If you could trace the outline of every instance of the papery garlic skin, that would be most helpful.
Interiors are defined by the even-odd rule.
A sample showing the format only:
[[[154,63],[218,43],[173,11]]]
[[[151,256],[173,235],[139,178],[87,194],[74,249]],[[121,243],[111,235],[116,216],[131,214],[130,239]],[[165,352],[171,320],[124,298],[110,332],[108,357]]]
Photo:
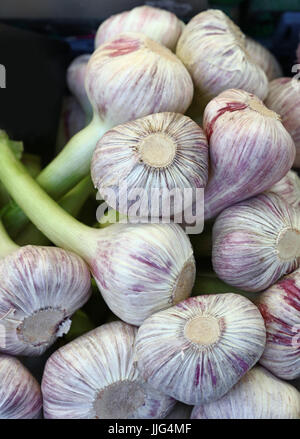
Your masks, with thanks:
[[[41,417],[42,401],[42,397],[40,387],[36,380],[22,364],[18,359],[5,355],[0,354],[0,419],[36,419]]]
[[[204,107],[208,101],[223,91],[229,88],[236,88],[243,89],[255,94],[262,99],[266,97],[268,90],[268,81],[266,76],[262,69],[247,54],[245,43],[245,36],[237,26],[220,10],[206,10],[193,17],[186,26],[178,42],[176,50],[176,55],[180,58],[191,74],[195,88],[195,102],[198,107]]]
[[[292,207],[277,195],[270,193],[265,193],[239,203],[226,209],[217,217],[213,229],[213,240],[212,261],[214,270],[220,278],[229,284],[247,291],[262,291],[275,283],[280,277],[293,271],[299,267],[300,261],[300,219],[299,210]]]
[[[290,380],[300,378],[300,270],[298,269],[291,274],[286,276],[259,296],[257,303],[261,313],[264,319],[267,333],[267,338],[265,350],[260,360],[261,364],[278,377],[286,380]]]
[[[300,419],[300,393],[291,385],[277,378],[261,366],[256,366],[251,370],[222,398],[217,401],[200,406],[194,407],[192,414],[191,419]]]
[[[291,170],[287,173],[285,177],[284,177],[269,189],[268,192],[271,192],[277,194],[292,206],[296,208],[300,208],[300,179],[296,172]]]
[[[105,229],[105,237],[97,242],[99,249],[95,258],[90,260],[90,264],[94,278],[105,301],[114,314],[125,322],[139,326],[147,317],[156,312],[174,305],[190,295],[194,283],[196,271],[192,248],[188,237],[179,225],[173,224],[149,224],[115,224]]]
[[[86,115],[87,121],[88,123],[92,117],[92,107],[86,92],[84,84],[85,84],[86,68],[91,56],[90,54],[84,54],[75,58],[69,66],[67,70],[67,84],[70,91],[77,99]]]
[[[164,417],[171,411],[175,404],[173,399],[150,387],[141,377],[136,366],[134,350],[134,346],[137,329],[120,321],[103,325],[77,339],[61,348],[52,355],[46,365],[42,382],[42,389],[44,404],[44,418],[77,419],[158,419]]]
[[[95,39],[95,48],[115,37],[117,34],[130,31],[131,32],[139,32],[143,33],[152,39],[174,51],[179,37],[181,34],[183,26],[181,21],[176,16],[176,15],[166,10],[161,9],[145,5],[143,6],[136,7],[128,11],[113,15],[103,22],[98,29]]]
[[[229,89],[212,99],[205,109],[203,127],[209,142],[210,152],[210,175],[208,183],[205,189],[205,218],[209,219],[215,216],[225,208],[240,201],[260,193],[268,189],[286,175],[294,162],[295,154],[295,145],[290,135],[282,124],[278,115],[264,106],[261,100],[252,94],[242,90]]]
[[[14,355],[21,355],[38,356],[45,352],[55,341],[59,337],[68,332],[71,324],[70,318],[75,311],[83,306],[91,295],[90,274],[86,264],[76,255],[58,248],[48,247],[25,246],[0,261],[0,351]]]
[[[269,81],[271,81],[276,78],[282,76],[282,70],[277,60],[273,54],[265,47],[256,41],[249,37],[245,37],[245,47],[248,54],[256,64],[260,66],[265,73]]]
[[[300,166],[300,88],[299,81],[296,79],[287,77],[283,77],[271,81],[269,85],[269,92],[265,100],[265,104],[272,110],[277,112],[281,117],[283,124],[292,137],[296,147],[296,157],[294,163],[295,168]]]
[[[166,111],[184,113],[190,104],[193,96],[193,85],[191,77],[182,63],[170,50],[140,33],[128,32],[119,35],[112,40],[102,45],[93,53],[87,67],[85,85],[87,93],[97,115],[107,123],[110,127],[154,113]]]
[[[221,398],[259,359],[264,349],[266,336],[264,322],[258,308],[247,299],[237,294],[203,295],[187,299],[173,307],[155,314],[148,318],[139,329],[136,342],[136,353],[138,365],[141,374],[149,384],[180,401],[191,405],[207,403]]]
[[[175,214],[181,214],[186,207],[177,205],[172,197],[167,200],[167,195],[176,190],[185,199],[184,191],[191,190],[191,204],[196,201],[196,190],[205,187],[208,179],[208,144],[203,130],[190,118],[177,113],[166,113],[153,114],[126,124],[120,125],[109,131],[99,140],[92,160],[91,173],[94,184],[109,206],[124,214],[130,214],[130,209],[136,202],[135,190],[142,190],[140,197],[140,203],[149,214],[156,217],[171,216]],[[127,190],[127,200],[122,201],[124,186]],[[158,192],[158,188],[161,191],[156,198],[154,194],[154,190]]]

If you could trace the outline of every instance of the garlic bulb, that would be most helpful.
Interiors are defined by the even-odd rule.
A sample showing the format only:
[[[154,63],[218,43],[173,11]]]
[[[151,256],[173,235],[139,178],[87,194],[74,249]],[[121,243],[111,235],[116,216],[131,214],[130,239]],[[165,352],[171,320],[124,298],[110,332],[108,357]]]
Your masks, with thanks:
[[[148,318],[139,329],[136,341],[136,354],[140,373],[149,384],[180,401],[191,405],[207,403],[221,398],[259,359],[264,349],[266,334],[263,319],[256,306],[247,299],[237,294],[229,294],[204,295],[187,299],[173,307],[155,314]]]
[[[40,418],[42,406],[42,397],[40,387],[38,383],[24,366],[22,365],[18,359],[5,355],[0,354],[0,419],[35,419]]]
[[[56,142],[56,152],[59,153],[64,147],[67,142],[76,134],[85,127],[86,123],[86,116],[81,106],[77,100],[74,96],[66,96],[63,100],[58,132]]]
[[[166,196],[173,190],[179,191],[184,202],[185,192],[188,188],[192,191],[190,203],[196,202],[196,189],[205,187],[208,176],[208,146],[206,138],[201,128],[190,118],[177,113],[158,113],[116,127],[105,134],[98,142],[92,161],[91,173],[94,184],[109,206],[126,215],[130,213],[130,209],[136,202],[136,191],[141,189],[140,198],[140,203],[150,215],[163,218],[165,212],[168,217],[181,213],[187,207],[180,205],[171,198],[167,201]],[[123,201],[125,185],[127,190],[127,199]],[[158,196],[153,195],[155,189]]]
[[[204,128],[210,147],[210,177],[205,190],[205,218],[212,218],[225,208],[235,203],[260,193],[268,189],[286,175],[293,163],[295,155],[295,146],[291,137],[282,124],[278,115],[264,106],[262,102],[254,95],[242,90],[230,89],[220,94],[207,105],[204,115]]]
[[[289,205],[280,197],[271,193],[265,193],[239,203],[226,209],[217,217],[213,230],[213,240],[212,261],[214,270],[220,278],[229,284],[247,291],[262,291],[275,283],[280,277],[293,271],[299,267],[300,261],[300,219],[299,210]]]
[[[245,47],[248,54],[255,63],[260,66],[265,73],[269,81],[271,81],[276,78],[282,76],[282,70],[277,60],[273,54],[266,48],[262,45],[256,41],[249,37],[246,37],[245,42]]]
[[[262,69],[248,56],[245,44],[245,36],[237,26],[220,10],[206,10],[193,17],[184,30],[178,42],[176,50],[176,55],[180,58],[191,74],[195,88],[195,104],[201,109],[214,97],[224,90],[231,88],[239,88],[255,94],[262,99],[266,97],[268,90],[268,81],[266,76]]]
[[[289,77],[282,77],[284,78],[279,78],[272,81],[269,86],[269,92],[267,97],[265,103],[270,109],[277,112],[281,117],[283,124],[292,137],[296,147],[296,157],[294,163],[295,168],[300,166],[300,97],[299,88],[300,86],[297,80]]]
[[[86,121],[88,122],[91,120],[93,112],[89,99],[86,92],[84,84],[85,84],[86,68],[91,56],[90,54],[84,54],[75,58],[69,66],[67,70],[67,84],[70,91],[76,98],[80,104],[86,116]]]
[[[291,274],[286,276],[260,295],[258,299],[258,306],[265,321],[267,336],[266,346],[263,354],[260,359],[260,363],[278,377],[284,379],[288,380],[300,378],[300,269],[298,269]]]
[[[96,49],[100,45],[115,37],[121,33],[130,31],[135,32],[142,32],[150,38],[174,51],[176,46],[177,41],[182,31],[182,23],[176,16],[176,15],[166,10],[161,9],[145,5],[143,6],[136,7],[128,11],[113,15],[103,22],[98,29],[95,39],[95,45]]]
[[[82,336],[61,348],[52,355],[46,365],[42,382],[42,389],[44,404],[44,418],[81,419],[128,419],[163,418],[171,411],[175,403],[173,399],[152,388],[143,380],[138,371],[135,363],[134,346],[137,329],[120,321],[104,325]]]
[[[15,355],[40,355],[60,337],[69,331],[72,314],[86,302],[90,296],[90,275],[86,264],[76,255],[54,247],[43,247],[25,246],[13,252],[0,261],[0,351]]]
[[[300,179],[296,172],[291,170],[283,178],[270,188],[268,192],[272,192],[278,195],[284,199],[288,203],[296,208],[300,207]]]
[[[194,419],[299,419],[300,415],[300,393],[291,385],[277,378],[262,367],[256,366],[251,370],[224,396],[220,400],[204,405],[194,407],[191,418]]]

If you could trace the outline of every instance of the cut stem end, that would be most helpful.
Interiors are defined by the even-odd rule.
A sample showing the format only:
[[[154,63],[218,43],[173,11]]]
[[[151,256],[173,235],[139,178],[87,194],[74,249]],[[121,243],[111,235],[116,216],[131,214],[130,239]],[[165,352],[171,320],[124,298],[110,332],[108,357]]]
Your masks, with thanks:
[[[193,257],[190,257],[185,263],[177,279],[172,295],[172,304],[175,305],[188,297],[190,292],[192,289],[194,284],[196,273],[195,263]]]
[[[175,157],[176,153],[176,143],[168,136],[162,133],[153,133],[143,139],[139,144],[138,148],[140,155],[141,160],[146,164],[152,167],[157,168],[161,168],[169,166],[173,161]]]
[[[184,330],[185,337],[192,342],[201,345],[211,345],[218,341],[220,336],[220,328],[219,324],[218,319],[212,316],[198,316],[189,320],[186,324]]]
[[[279,258],[283,260],[288,260],[300,257],[300,231],[293,229],[285,229],[280,232],[277,243],[277,249]]]

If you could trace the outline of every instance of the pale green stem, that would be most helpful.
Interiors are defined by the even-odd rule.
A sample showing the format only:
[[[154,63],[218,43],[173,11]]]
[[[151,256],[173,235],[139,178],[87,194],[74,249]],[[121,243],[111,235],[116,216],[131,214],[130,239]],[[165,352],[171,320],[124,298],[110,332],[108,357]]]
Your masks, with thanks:
[[[94,239],[94,234],[100,232],[84,225],[75,219],[61,208],[58,204],[47,195],[43,190],[32,178],[20,162],[14,157],[9,148],[6,141],[2,140],[0,143],[0,178],[10,194],[40,231],[49,238],[52,242],[58,246],[75,252],[87,259],[88,259],[91,253],[91,247],[95,244]]]
[[[0,259],[5,258],[5,257],[19,249],[19,246],[14,243],[8,235],[1,221],[0,222]]]

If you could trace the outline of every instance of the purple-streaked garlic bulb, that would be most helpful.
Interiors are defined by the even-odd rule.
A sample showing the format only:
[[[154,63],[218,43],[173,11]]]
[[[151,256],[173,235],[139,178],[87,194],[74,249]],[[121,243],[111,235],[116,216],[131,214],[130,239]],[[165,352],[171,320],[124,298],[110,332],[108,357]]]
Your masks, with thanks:
[[[42,403],[42,396],[39,384],[26,368],[22,364],[19,360],[13,357],[1,354],[0,355],[0,419],[37,419],[41,417]]]
[[[67,84],[70,91],[76,98],[80,104],[86,116],[86,122],[89,122],[91,120],[93,112],[90,102],[85,89],[85,82],[86,70],[89,59],[90,61],[91,54],[84,54],[75,58],[71,63],[68,68],[67,73]]]
[[[184,113],[189,106],[193,96],[193,84],[190,75],[180,60],[168,49],[141,33],[128,32],[121,34],[100,46],[93,54],[87,67],[85,86],[95,113],[111,127],[121,123],[154,113],[165,111],[172,111],[180,113]]]
[[[25,355],[36,356],[40,355],[55,342],[57,338],[62,336],[70,330],[72,314],[86,303],[90,296],[90,274],[87,266],[79,256],[58,248],[50,247],[26,246],[13,252],[0,261],[0,351],[14,355]]]
[[[136,7],[128,11],[113,15],[103,22],[98,29],[95,39],[95,45],[96,49],[100,45],[115,37],[119,34],[125,32],[139,32],[143,33],[152,39],[174,51],[179,37],[183,29],[183,24],[176,16],[176,15],[166,10],[161,9],[145,5],[143,6]]]
[[[292,137],[296,147],[296,157],[294,163],[294,167],[300,167],[300,83],[296,79],[288,77],[281,78],[275,79],[269,83],[269,92],[267,97],[265,100],[265,104],[272,110],[278,113],[281,117],[283,124]]]
[[[254,95],[242,90],[231,89],[225,91],[211,101],[204,110],[204,129],[210,146],[210,175],[208,183],[205,189],[205,219],[211,218],[215,216],[225,208],[231,205],[267,190],[287,174],[293,164],[295,156],[295,145],[290,135],[281,123],[279,115],[269,109]]]
[[[300,268],[285,277],[260,295],[257,302],[260,311],[265,321],[267,336],[266,346],[263,354],[260,359],[260,363],[278,377],[286,380],[290,380],[300,378]]]
[[[255,94],[262,99],[266,97],[268,90],[268,81],[264,72],[248,55],[245,44],[245,36],[237,26],[221,10],[208,10],[200,13],[191,19],[185,28],[177,44],[176,53],[188,69],[194,82],[195,90],[195,104],[201,109],[207,104],[209,100],[228,88],[236,88],[243,89]]]
[[[255,63],[260,66],[265,73],[269,81],[271,81],[276,78],[282,76],[282,70],[277,60],[273,54],[265,47],[256,41],[249,37],[246,37],[245,42],[245,47],[248,54]]]
[[[119,321],[106,324],[82,336],[61,348],[52,355],[46,365],[42,382],[42,388],[45,418],[82,419],[155,419],[164,418],[172,410],[176,401],[159,391],[152,388],[143,380],[136,366],[134,347],[137,328]]]
[[[192,405],[207,403],[219,399],[230,390],[251,367],[259,360],[265,345],[266,333],[263,319],[257,307],[245,297],[231,293],[226,294],[206,295],[189,298],[173,307],[155,314],[148,318],[139,329],[136,342],[136,353],[138,365],[141,374],[149,384],[180,401]]]
[[[188,196],[187,191],[190,190],[190,206],[196,201],[196,190],[206,186],[208,175],[208,144],[203,130],[191,119],[178,113],[157,113],[116,127],[105,134],[98,142],[92,161],[91,173],[94,184],[109,206],[124,214],[129,215],[131,207],[136,203],[137,190],[139,190],[140,203],[148,213],[160,217],[164,217],[164,209],[167,217],[179,214],[188,206],[177,205],[171,197],[166,209],[167,199],[171,192],[179,191],[182,199]],[[127,191],[126,201],[121,199],[124,195],[124,186]]]
[[[272,192],[278,195],[284,199],[288,203],[294,207],[300,208],[300,179],[296,172],[291,170],[278,182],[269,189],[268,192]]]
[[[192,412],[191,419],[299,419],[300,415],[300,393],[291,385],[277,378],[261,366],[256,366],[245,375],[227,394],[217,401],[194,407]]]
[[[212,261],[214,269],[218,276],[228,284],[246,291],[262,291],[272,285],[284,275],[293,271],[299,267],[300,261],[300,210],[291,206],[276,194],[265,193],[239,203],[226,209],[217,217],[213,229],[213,238]]]

